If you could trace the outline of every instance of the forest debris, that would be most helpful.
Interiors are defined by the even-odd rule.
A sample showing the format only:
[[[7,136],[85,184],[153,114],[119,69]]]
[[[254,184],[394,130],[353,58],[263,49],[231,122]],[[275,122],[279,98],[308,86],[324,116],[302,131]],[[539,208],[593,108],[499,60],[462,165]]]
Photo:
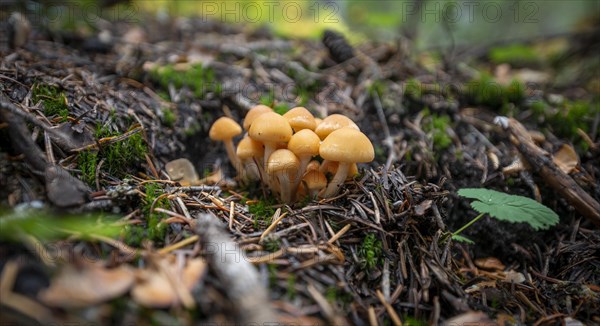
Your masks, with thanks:
[[[228,284],[226,290],[230,299],[238,311],[237,320],[259,324],[276,321],[275,315],[270,306],[266,289],[263,286],[255,268],[246,258],[236,243],[232,241],[214,215],[208,214],[199,214],[195,231],[199,236],[208,253],[209,262],[217,275],[222,279],[223,284]]]
[[[188,260],[185,267],[179,266],[172,261],[173,255],[164,257],[150,257],[152,261],[152,267],[144,270],[140,270],[138,274],[138,281],[131,291],[132,298],[141,305],[148,307],[159,308],[163,308],[178,304],[180,301],[188,309],[194,307],[194,300],[191,296],[190,292],[198,282],[207,270],[206,262],[201,258],[197,258]]]
[[[39,296],[42,301],[47,304],[54,307],[73,308],[84,307],[96,304],[121,296],[129,290],[134,281],[134,274],[131,268],[127,265],[123,265],[110,269],[105,267],[102,262],[84,262],[83,266],[78,267],[74,265],[66,265],[52,281],[51,286],[40,293]]]
[[[556,164],[561,171],[566,174],[569,174],[576,168],[579,163],[579,159],[577,154],[572,146],[568,144],[563,144],[559,149],[559,150],[554,153],[552,157],[552,161]]]
[[[488,258],[483,258],[475,259],[474,262],[475,265],[480,268],[490,270],[503,270],[505,269],[505,265],[498,259],[494,257],[486,257]]]
[[[14,148],[19,152],[23,153],[27,162],[37,171],[39,176],[45,183],[48,198],[55,206],[63,208],[75,206],[83,204],[89,201],[89,188],[80,180],[74,177],[60,166],[49,163],[43,153],[38,147],[36,143],[31,139],[29,130],[21,117],[13,113],[14,106],[8,101],[4,95],[0,94],[1,105],[0,115],[0,119],[8,123],[12,127],[8,129],[10,138]]]
[[[494,321],[489,318],[486,313],[479,311],[469,311],[451,318],[445,321],[443,325],[498,325]]]
[[[509,283],[516,283],[518,284],[523,283],[526,279],[525,277],[522,273],[511,270],[505,273],[504,272],[504,277],[503,281]]]
[[[596,225],[600,225],[600,204],[586,192],[569,176],[562,172],[556,164],[549,159],[548,153],[536,145],[521,123],[512,118],[497,117],[496,122],[511,133],[511,142],[516,146],[523,156],[532,167],[533,171],[538,173],[555,191],[559,193],[581,214],[587,218]]]
[[[13,288],[19,271],[19,263],[13,261],[9,261],[4,264],[0,278],[0,306],[3,306],[11,308],[43,324],[48,322],[51,317],[51,313],[48,309],[37,302],[23,295],[13,292]],[[2,323],[6,322],[2,318]]]
[[[198,184],[198,176],[194,167],[188,159],[184,158],[180,158],[166,163],[165,168],[169,176],[173,181],[177,181],[183,186],[189,186]]]

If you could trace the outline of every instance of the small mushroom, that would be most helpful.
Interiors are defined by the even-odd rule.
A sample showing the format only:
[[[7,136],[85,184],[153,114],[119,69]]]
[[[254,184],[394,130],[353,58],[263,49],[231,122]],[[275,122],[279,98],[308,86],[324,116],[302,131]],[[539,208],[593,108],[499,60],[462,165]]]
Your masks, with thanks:
[[[278,143],[287,143],[290,139],[293,133],[292,129],[287,120],[282,116],[274,112],[265,112],[267,113],[261,114],[259,118],[252,122],[248,133],[250,138],[263,143],[265,147],[264,156],[264,162],[267,163],[270,156],[277,148]]]
[[[317,170],[310,170],[303,176],[302,182],[305,186],[308,191],[308,193],[311,198],[315,198],[320,191],[327,186],[327,179],[325,175]]]
[[[264,176],[263,161],[264,149],[263,144],[259,142],[254,140],[247,136],[246,135],[239,143],[237,147],[236,153],[245,168],[245,172],[248,174],[248,178],[254,180],[260,180]]]
[[[306,170],[307,172],[313,170],[318,170],[320,169],[320,165],[319,161],[315,160],[311,160],[306,167]]]
[[[334,131],[329,134],[322,143],[319,150],[320,156],[324,159],[339,162],[338,170],[333,178],[327,187],[320,196],[324,198],[332,197],[336,194],[348,175],[349,168],[352,163],[371,162],[374,158],[374,148],[367,136],[355,129],[349,128],[343,128]]]
[[[312,157],[319,155],[319,151],[320,139],[311,129],[303,129],[293,134],[288,143],[287,148],[295,154],[300,159],[300,165],[294,186],[297,187],[301,180],[307,166]]]
[[[295,194],[296,188],[292,188],[292,179],[297,173],[300,163],[298,159],[294,153],[286,149],[280,149],[273,152],[270,156],[268,161],[266,170],[267,174],[276,180],[280,193],[281,200],[285,203],[291,203]]]
[[[315,133],[319,136],[321,140],[324,140],[329,134],[335,130],[340,129],[346,127],[351,128],[356,130],[360,130],[359,128],[352,120],[345,116],[340,114],[332,114],[322,120],[319,124],[315,129]]]
[[[282,116],[287,119],[294,132],[299,132],[300,130],[307,129],[314,130],[316,126],[315,118],[306,108],[302,107],[296,107],[291,109]]]
[[[273,112],[272,108],[269,107],[265,105],[259,104],[250,109],[247,113],[242,124],[244,129],[245,130],[249,130],[250,127],[253,121],[259,116],[267,112]]]
[[[217,141],[222,141],[224,142],[228,157],[231,163],[234,167],[236,169],[237,173],[241,175],[243,171],[240,161],[236,154],[232,138],[242,133],[242,129],[239,124],[232,119],[227,117],[221,117],[214,122],[209,131],[209,135],[210,139]]]

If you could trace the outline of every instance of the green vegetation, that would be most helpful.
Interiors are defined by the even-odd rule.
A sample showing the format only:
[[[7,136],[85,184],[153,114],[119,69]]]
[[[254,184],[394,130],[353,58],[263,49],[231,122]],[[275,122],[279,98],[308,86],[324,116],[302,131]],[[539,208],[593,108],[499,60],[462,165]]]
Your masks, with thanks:
[[[581,152],[585,152],[588,148],[588,144],[579,137],[577,130],[580,129],[585,132],[589,132],[595,116],[600,110],[600,105],[598,102],[572,101],[565,101],[553,107],[543,100],[540,100],[535,102],[531,103],[529,107],[533,113],[534,117],[541,123],[547,124],[552,133],[559,137],[571,140],[575,146]],[[596,137],[600,136],[599,133]]]
[[[326,289],[325,293],[325,297],[330,303],[337,304],[344,306],[349,304],[351,303],[353,299],[351,294],[347,293],[344,289],[337,287],[330,287]]]
[[[295,287],[296,285],[296,278],[295,274],[291,273],[288,275],[287,282],[287,288],[286,295],[289,300],[292,300],[296,298],[297,292]]]
[[[510,103],[516,104],[520,104],[525,96],[525,88],[523,84],[516,80],[514,80],[508,85],[502,85],[496,82],[493,77],[487,74],[483,74],[479,79],[475,79],[466,84],[466,97],[475,104],[488,106],[493,109],[501,109],[505,107]]]
[[[162,108],[162,113],[163,115],[162,120],[166,126],[167,126],[171,128],[175,125],[177,118],[174,112],[170,108],[164,107],[166,108]]]
[[[547,229],[559,222],[559,218],[557,214],[547,207],[540,203],[532,199],[523,196],[511,195],[504,193],[482,188],[466,188],[458,190],[458,195],[467,198],[478,199],[471,203],[471,207],[481,213],[458,230],[449,234],[453,240],[464,242],[473,243],[472,241],[459,235],[464,230],[483,217],[486,213],[496,219],[515,223],[520,222],[528,223],[534,230],[543,229]]]
[[[101,168],[114,176],[119,177],[123,177],[130,173],[132,168],[144,161],[148,150],[147,146],[140,132],[138,132],[125,139],[109,145],[100,146],[100,150],[91,150],[80,152],[77,159],[78,167],[81,172],[81,179],[88,184],[93,186],[96,178],[96,171],[98,164],[101,160],[105,160]],[[120,136],[120,133],[111,131],[106,127],[98,127],[96,131],[96,139]]]
[[[375,237],[377,236],[373,233],[369,233],[364,239],[359,249],[358,253],[360,260],[359,262],[362,268],[368,271],[372,269],[381,262],[383,250],[382,249],[382,244],[380,240]]]
[[[431,137],[433,144],[434,150],[443,150],[449,147],[452,142],[451,138],[446,131],[446,130],[450,123],[450,119],[447,115],[443,115],[431,114],[426,107],[424,110],[424,118],[429,118],[423,125],[423,130]]]
[[[507,46],[492,48],[489,55],[491,61],[496,64],[508,63],[514,66],[525,66],[538,63],[540,62],[540,56],[538,55],[533,47],[519,44],[515,44]]]
[[[278,104],[273,107],[273,111],[281,115],[285,114],[290,109],[288,105],[286,104]]]
[[[91,235],[114,237],[119,233],[121,227],[114,224],[116,218],[104,216],[103,214],[85,215],[62,215],[58,218],[47,211],[39,209],[28,209],[18,213],[10,213],[0,211],[0,215],[3,216],[0,220],[0,238],[7,241],[23,242],[23,236],[31,236],[40,241],[46,241],[64,239],[71,235],[76,234],[83,238],[87,238]]]
[[[266,250],[270,252],[274,252],[280,249],[281,245],[281,241],[275,237],[267,237],[264,239],[263,248]]]
[[[259,103],[270,107],[273,107],[275,103],[275,95],[273,91],[271,90],[269,93],[261,95],[260,100],[259,98]]]
[[[164,192],[159,183],[147,183],[145,186],[145,195],[144,204],[142,210],[143,215],[146,217],[147,221],[146,229],[147,233],[147,238],[154,241],[163,241],[167,227],[167,224],[162,222],[167,215],[163,213],[157,213],[152,210],[156,208],[168,208],[170,205],[168,199],[164,196],[159,199],[159,198]]]
[[[90,150],[79,153],[78,158],[78,166],[81,171],[81,179],[89,185],[92,186],[94,185],[96,177],[95,178],[98,161],[98,152]]]
[[[191,65],[186,69],[176,69],[174,64],[170,64],[156,68],[150,72],[150,78],[156,82],[165,91],[171,84],[176,88],[189,87],[197,98],[203,98],[208,92],[216,92],[218,95],[221,91],[221,85],[215,82],[214,71],[210,68],[203,68],[201,64],[195,64]]]
[[[406,81],[404,93],[406,97],[407,95],[410,99],[417,100],[421,99],[422,94],[422,90],[421,83],[418,79],[411,78]]]
[[[249,212],[254,216],[254,226],[256,229],[259,225],[259,222],[262,221],[267,224],[270,224],[275,211],[273,207],[275,203],[274,199],[267,199],[265,200],[259,200],[256,202],[248,205]]]
[[[32,98],[34,103],[37,103],[41,101],[44,108],[45,115],[49,117],[56,116],[60,117],[60,122],[64,122],[67,121],[69,115],[69,111],[67,99],[64,93],[57,87],[44,84],[36,84],[32,89]]]
[[[127,174],[129,168],[138,164],[144,160],[148,150],[147,146],[140,132],[138,132],[125,139],[109,145],[101,147],[98,157],[100,159],[106,159],[105,166],[108,172],[116,176],[121,177]],[[118,132],[111,132],[108,128],[98,127],[96,134],[97,138],[114,137],[122,135]]]
[[[406,315],[404,315],[402,319],[403,323],[403,325],[410,326],[426,326],[430,324],[425,320],[415,318],[417,317]]]

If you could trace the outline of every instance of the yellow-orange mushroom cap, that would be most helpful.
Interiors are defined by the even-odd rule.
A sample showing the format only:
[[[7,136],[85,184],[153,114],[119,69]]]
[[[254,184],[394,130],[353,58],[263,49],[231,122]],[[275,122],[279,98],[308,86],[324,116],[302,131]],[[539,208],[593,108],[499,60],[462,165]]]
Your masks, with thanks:
[[[269,157],[277,147],[277,143],[283,142],[287,143],[290,139],[293,133],[292,129],[287,120],[282,116],[274,112],[266,112],[253,121],[248,132],[250,138],[261,142],[265,145],[264,160],[265,164],[268,161]]]
[[[349,168],[352,163],[371,162],[374,158],[374,148],[368,137],[358,130],[349,128],[343,128],[334,131],[329,134],[321,144],[319,152],[321,157],[326,160],[339,162],[338,169],[334,177],[322,195],[324,197],[330,197],[336,194],[342,184],[348,175]]]
[[[265,105],[259,104],[250,109],[247,113],[242,124],[242,125],[245,130],[249,130],[250,127],[253,121],[259,116],[267,112],[273,112],[272,108],[269,107]]]
[[[295,107],[290,110],[282,116],[287,119],[290,125],[295,132],[299,132],[300,130],[307,129],[314,130],[316,126],[315,118],[306,108],[302,107]]]
[[[332,114],[327,117],[321,121],[315,129],[315,133],[319,136],[321,140],[324,140],[329,134],[335,130],[343,128],[351,128],[356,130],[360,130],[359,128],[352,120],[345,116],[340,114]]]

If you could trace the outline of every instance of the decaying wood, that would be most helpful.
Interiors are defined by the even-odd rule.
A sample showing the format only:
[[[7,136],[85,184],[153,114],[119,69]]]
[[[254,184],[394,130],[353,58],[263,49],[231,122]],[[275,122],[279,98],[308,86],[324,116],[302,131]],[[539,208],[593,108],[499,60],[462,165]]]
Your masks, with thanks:
[[[531,166],[533,171],[539,174],[554,190],[560,194],[581,214],[587,218],[596,225],[600,226],[600,204],[586,192],[568,175],[561,171],[557,165],[553,162],[548,153],[536,145],[523,125],[513,118],[509,118],[507,123],[503,125],[511,134],[511,141],[518,149],[522,155]]]

